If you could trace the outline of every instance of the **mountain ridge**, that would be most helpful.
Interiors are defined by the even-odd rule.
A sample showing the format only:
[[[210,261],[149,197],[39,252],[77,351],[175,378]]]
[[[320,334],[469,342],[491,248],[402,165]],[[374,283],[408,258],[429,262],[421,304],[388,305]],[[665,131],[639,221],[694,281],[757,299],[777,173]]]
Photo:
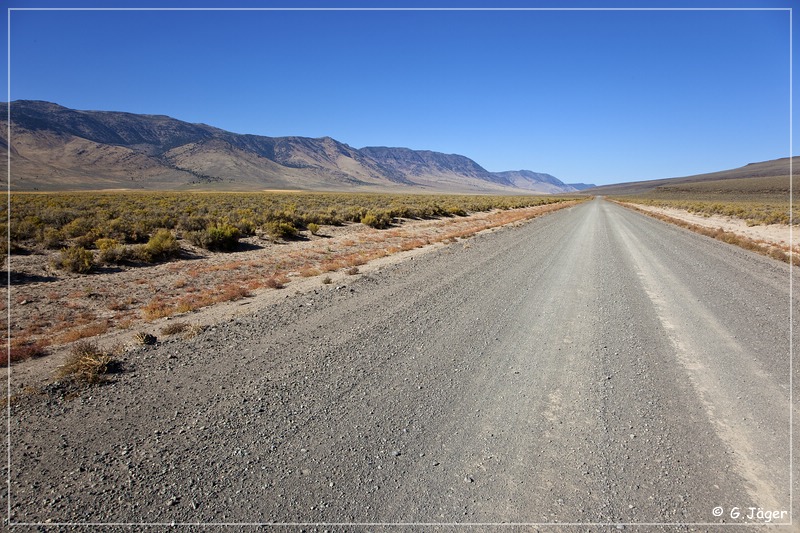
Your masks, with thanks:
[[[723,183],[729,180],[734,180],[782,177],[786,179],[786,192],[788,193],[792,165],[800,164],[800,156],[794,156],[791,160],[787,157],[758,162],[752,162],[740,167],[724,170],[686,176],[627,182],[597,186],[581,191],[587,194],[598,195],[644,195],[654,193],[678,186],[683,186],[701,183],[718,182]]]
[[[515,171],[516,182],[503,172],[490,172],[466,156],[425,150],[379,146],[355,148],[330,137],[313,138],[296,136],[274,137],[235,133],[201,123],[190,123],[164,115],[138,114],[119,111],[88,111],[71,109],[46,101],[17,100],[11,103],[11,143],[7,137],[8,105],[0,114],[0,147],[5,158],[12,154],[11,190],[101,189],[105,188],[250,190],[277,189],[529,194],[573,192],[578,190],[550,175],[528,171]]]

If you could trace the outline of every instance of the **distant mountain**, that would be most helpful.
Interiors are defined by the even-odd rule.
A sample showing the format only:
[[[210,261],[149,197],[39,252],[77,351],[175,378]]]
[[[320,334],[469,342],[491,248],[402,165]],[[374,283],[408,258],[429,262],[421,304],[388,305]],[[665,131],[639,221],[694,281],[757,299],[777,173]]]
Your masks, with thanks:
[[[527,170],[519,170],[517,171],[508,171],[495,173],[506,180],[513,186],[522,189],[539,192],[553,193],[554,194],[565,192],[576,192],[578,188],[564,183],[550,174],[538,173]]]
[[[605,185],[584,190],[583,192],[595,195],[640,195],[653,193],[666,192],[682,187],[694,186],[694,184],[719,182],[724,186],[724,182],[730,180],[742,180],[772,178],[784,178],[787,195],[789,188],[790,164],[789,158],[781,158],[763,162],[751,163],[739,168],[689,176]],[[795,168],[800,168],[800,157],[796,157],[791,160]],[[772,187],[771,181],[768,187]],[[738,182],[736,186],[742,186]]]
[[[73,110],[49,102],[20,100],[11,103],[11,143],[7,138],[7,106],[3,104],[0,116],[0,149],[4,157],[12,156],[12,190],[106,189],[110,188],[251,190],[274,189],[487,193],[519,194],[572,192],[576,189],[547,174],[524,171],[491,173],[466,156],[405,148],[371,147],[357,149],[331,138],[271,137],[234,133],[203,124],[191,124],[166,116],[118,112]]]
[[[594,184],[578,183],[571,183],[566,185],[573,188],[578,191],[580,191],[596,187],[596,185]]]

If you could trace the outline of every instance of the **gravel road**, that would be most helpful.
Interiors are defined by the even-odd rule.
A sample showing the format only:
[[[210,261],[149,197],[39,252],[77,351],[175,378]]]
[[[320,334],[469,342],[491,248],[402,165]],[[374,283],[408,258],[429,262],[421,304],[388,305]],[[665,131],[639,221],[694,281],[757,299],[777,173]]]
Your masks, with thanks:
[[[647,530],[716,530],[719,523],[790,522],[790,475],[789,266],[677,228],[598,199],[516,226],[476,236],[338,286],[322,286],[312,294],[287,294],[281,302],[215,327],[190,340],[170,340],[126,352],[125,371],[110,383],[65,400],[57,391],[24,397],[11,407],[11,523],[227,523],[290,523],[288,530],[377,530],[382,523],[407,524],[408,531],[436,524],[525,524],[545,529],[615,529],[648,523]]]

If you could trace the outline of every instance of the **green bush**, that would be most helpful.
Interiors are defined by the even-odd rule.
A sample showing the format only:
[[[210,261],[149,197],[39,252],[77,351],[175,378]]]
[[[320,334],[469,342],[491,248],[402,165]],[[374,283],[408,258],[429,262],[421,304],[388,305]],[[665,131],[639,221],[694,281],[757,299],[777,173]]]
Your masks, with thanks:
[[[11,239],[15,241],[21,241],[35,237],[41,230],[44,224],[38,216],[28,216],[18,221],[12,220],[10,233]]]
[[[94,268],[94,261],[93,254],[84,248],[79,246],[70,247],[62,249],[60,255],[53,261],[53,266],[59,269],[75,273],[88,273]]]
[[[450,205],[445,208],[448,215],[459,216],[463,217],[469,215],[463,208],[454,205]]]
[[[204,231],[209,224],[209,220],[205,217],[195,216],[184,216],[179,219],[178,224],[179,229],[189,232],[193,232]]]
[[[230,251],[237,249],[239,239],[241,234],[239,229],[224,222],[223,224],[213,225],[206,229],[206,233],[209,241],[207,248],[211,250]]]
[[[93,222],[85,217],[80,217],[71,221],[62,228],[62,232],[69,238],[76,238],[88,234],[93,228]]]
[[[45,248],[53,250],[63,247],[63,236],[60,230],[51,227],[47,227],[42,230],[38,239]]]
[[[275,239],[289,239],[297,237],[298,232],[297,228],[290,222],[276,221],[271,221],[266,224],[265,229],[269,236]]]
[[[369,210],[360,220],[361,223],[377,229],[383,229],[388,227],[391,225],[392,219],[390,215],[384,211],[377,214]]]
[[[7,226],[4,224],[0,224],[1,228],[0,229],[0,266],[4,266],[6,258],[8,254]]]
[[[99,251],[99,262],[105,264],[110,264],[119,263],[124,261],[130,259],[130,254],[126,248],[118,241],[112,238],[100,238],[95,241],[95,245]]]
[[[192,232],[187,235],[190,242],[195,245],[211,251],[232,251],[236,249],[241,235],[239,229],[229,224],[223,223],[209,226],[205,230]]]
[[[307,227],[308,231],[313,235],[317,235],[320,229],[320,227],[318,224],[311,222],[312,223],[308,223],[306,227]]]
[[[137,248],[137,255],[140,260],[147,262],[154,262],[165,261],[177,257],[180,252],[180,246],[176,239],[168,229],[160,229],[150,237],[147,243]]]

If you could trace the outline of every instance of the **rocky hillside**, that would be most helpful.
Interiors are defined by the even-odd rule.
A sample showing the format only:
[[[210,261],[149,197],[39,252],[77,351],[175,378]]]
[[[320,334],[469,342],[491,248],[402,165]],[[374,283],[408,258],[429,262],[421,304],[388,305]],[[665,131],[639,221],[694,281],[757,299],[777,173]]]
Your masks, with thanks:
[[[404,148],[372,147],[357,149],[331,138],[277,137],[237,134],[202,124],[192,124],[164,116],[101,111],[79,111],[42,101],[14,101],[11,106],[12,125],[10,143],[7,137],[7,106],[3,104],[0,128],[0,148],[4,159],[10,151],[12,159],[12,190],[114,189],[186,189],[249,190],[274,189],[494,193],[549,193],[572,192],[577,189],[549,175],[524,170],[520,171],[492,173],[465,156]]]

